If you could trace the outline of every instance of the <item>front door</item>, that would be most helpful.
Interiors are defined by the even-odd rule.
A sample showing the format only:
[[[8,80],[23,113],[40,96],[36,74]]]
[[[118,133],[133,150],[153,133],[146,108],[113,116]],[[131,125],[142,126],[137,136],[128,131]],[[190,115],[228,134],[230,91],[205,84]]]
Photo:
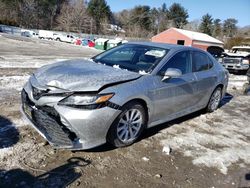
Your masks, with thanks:
[[[179,117],[184,111],[190,107],[195,105],[193,98],[194,91],[193,88],[196,82],[196,78],[191,68],[190,53],[189,51],[183,51],[185,52],[180,52],[176,54],[163,66],[158,75],[155,76],[155,81],[156,85],[154,91],[152,91],[153,95],[152,95],[154,103],[154,119],[151,121],[158,121],[162,119],[167,119],[171,116],[175,116]],[[169,68],[174,68],[178,69],[182,71],[182,75],[175,78],[173,77],[169,79],[162,81],[162,76],[160,76],[160,72],[165,72]]]

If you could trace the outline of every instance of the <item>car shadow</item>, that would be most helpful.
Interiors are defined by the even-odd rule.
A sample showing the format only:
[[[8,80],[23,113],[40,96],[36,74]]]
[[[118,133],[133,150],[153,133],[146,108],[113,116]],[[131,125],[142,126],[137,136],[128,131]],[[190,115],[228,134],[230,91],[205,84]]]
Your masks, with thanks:
[[[17,128],[15,127],[11,121],[12,120],[7,119],[7,118],[0,115],[0,149],[7,148],[12,146],[16,144],[19,140],[19,132]]]
[[[187,115],[173,120],[156,126],[145,130],[143,134],[137,142],[138,142],[144,139],[151,137],[156,134],[160,132],[162,130],[166,128],[168,128],[176,124],[179,124],[188,120],[193,119],[201,115],[206,113],[207,112],[203,109],[198,111]],[[115,147],[108,143],[102,145],[91,149],[85,150],[83,151],[86,152],[105,152],[116,149]],[[233,99],[233,95],[226,93],[226,94],[223,99],[222,99],[220,104],[219,107],[220,108],[227,104],[228,103]],[[77,151],[72,151],[75,152],[79,152]]]
[[[239,183],[238,188],[249,188],[250,186],[250,173],[246,173],[243,177],[239,177]]]
[[[245,176],[245,180],[250,181],[250,173],[247,173]]]
[[[222,99],[220,103],[219,108],[225,105],[230,102],[233,98],[233,95],[232,95],[228,93],[226,93],[224,97]]]
[[[187,115],[173,120],[156,126],[151,128],[147,129],[141,138],[141,139],[137,140],[139,141],[146,138],[150,137],[158,133],[162,130],[166,128],[168,128],[176,124],[179,124],[185,122],[185,121],[193,119],[203,114],[205,114],[207,113],[205,109],[203,109],[198,111],[197,111],[193,113]],[[228,103],[233,99],[233,95],[226,93],[226,94],[221,101],[219,108],[220,108]]]
[[[66,187],[70,185],[78,179],[83,175],[83,171],[82,173],[83,168],[92,163],[90,162],[92,161],[77,157],[73,157],[73,158],[68,159],[67,163],[38,176],[34,176],[30,173],[22,169],[13,169],[8,171],[2,170],[0,170],[0,187],[25,187],[23,188],[36,187],[43,188]]]
[[[74,152],[81,152],[81,151],[94,153],[97,152],[97,153],[100,152],[105,152],[110,151],[116,149],[118,149],[112,145],[108,143],[105,143],[105,144],[98,146],[97,147],[85,150],[73,151]]]
[[[193,113],[179,118],[173,120],[162,124],[160,124],[154,127],[147,129],[142,136],[138,141],[151,137],[158,133],[162,130],[168,128],[169,128],[174,125],[177,124],[179,124],[185,122],[185,121],[193,119],[201,115],[206,113],[205,110],[200,110],[198,111]]]

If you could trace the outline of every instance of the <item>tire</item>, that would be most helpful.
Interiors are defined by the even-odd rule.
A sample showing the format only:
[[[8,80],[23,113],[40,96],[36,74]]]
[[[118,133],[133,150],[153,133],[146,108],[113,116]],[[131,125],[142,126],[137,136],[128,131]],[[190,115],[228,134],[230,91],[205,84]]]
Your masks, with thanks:
[[[206,108],[206,111],[210,113],[216,111],[214,110],[218,109],[222,96],[222,89],[221,87],[217,87],[213,92],[209,100],[208,104]]]
[[[107,137],[107,141],[111,144],[116,147],[123,147],[128,146],[136,142],[142,133],[146,126],[147,122],[147,118],[145,109],[140,103],[136,102],[131,102],[126,104],[122,107],[122,111],[121,113],[115,120],[111,126],[108,132]]]

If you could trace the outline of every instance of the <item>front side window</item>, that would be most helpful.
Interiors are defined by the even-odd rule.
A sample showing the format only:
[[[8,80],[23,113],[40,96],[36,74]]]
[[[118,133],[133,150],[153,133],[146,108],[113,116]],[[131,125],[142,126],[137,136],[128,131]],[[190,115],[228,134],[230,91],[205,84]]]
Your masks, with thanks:
[[[104,64],[110,66],[114,66],[118,67],[122,69],[126,69],[134,72],[138,72],[142,71],[147,72],[151,72],[156,66],[165,56],[168,52],[170,50],[156,47],[140,45],[132,44],[126,44],[112,49],[94,57],[93,60],[98,63]]]
[[[199,52],[193,52],[192,55],[192,63],[193,67],[192,65],[193,72],[205,71],[206,70],[210,69],[213,65],[211,61],[207,55],[203,53]]]
[[[182,74],[185,74],[191,72],[190,67],[190,53],[187,51],[183,51],[185,52],[180,52],[174,55],[163,67],[160,71],[160,73],[162,73],[166,72],[168,68],[173,68],[181,70]]]

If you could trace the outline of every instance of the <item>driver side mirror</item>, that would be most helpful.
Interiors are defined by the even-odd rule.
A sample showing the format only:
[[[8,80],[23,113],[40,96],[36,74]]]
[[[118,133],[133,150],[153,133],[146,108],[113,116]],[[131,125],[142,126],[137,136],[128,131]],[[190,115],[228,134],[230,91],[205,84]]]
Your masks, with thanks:
[[[168,68],[165,73],[164,71],[162,75],[163,76],[162,81],[169,79],[173,77],[180,77],[182,75],[182,71],[180,69],[172,68]]]

